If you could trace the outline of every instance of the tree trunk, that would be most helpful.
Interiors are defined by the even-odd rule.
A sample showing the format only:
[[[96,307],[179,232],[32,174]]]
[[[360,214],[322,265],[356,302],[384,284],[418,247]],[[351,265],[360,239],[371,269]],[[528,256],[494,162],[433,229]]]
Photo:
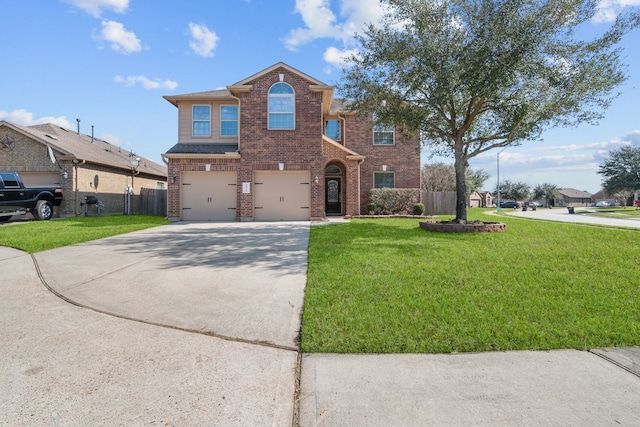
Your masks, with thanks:
[[[464,155],[462,149],[462,141],[456,141],[455,146],[455,164],[456,190],[456,222],[466,223],[467,219],[466,188],[466,177],[467,159]]]

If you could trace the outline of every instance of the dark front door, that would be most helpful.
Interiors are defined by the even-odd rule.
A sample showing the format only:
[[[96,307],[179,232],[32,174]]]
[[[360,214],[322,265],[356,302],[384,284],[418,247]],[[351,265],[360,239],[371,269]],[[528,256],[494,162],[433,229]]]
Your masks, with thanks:
[[[325,208],[326,214],[341,214],[342,211],[341,206],[341,182],[340,178],[325,178]]]

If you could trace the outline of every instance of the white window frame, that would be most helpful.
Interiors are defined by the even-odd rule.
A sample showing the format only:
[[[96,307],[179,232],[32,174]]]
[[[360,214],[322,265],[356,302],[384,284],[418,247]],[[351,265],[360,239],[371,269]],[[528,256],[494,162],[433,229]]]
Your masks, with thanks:
[[[192,137],[199,137],[204,138],[211,137],[211,105],[207,104],[192,104],[191,125],[191,131]],[[194,119],[194,109],[197,107],[207,107],[209,111],[209,116],[207,120],[199,119],[198,120]],[[196,134],[194,127],[195,123],[208,123],[208,134],[204,135],[205,134]]]
[[[267,98],[268,130],[295,130],[295,123],[296,119],[295,114],[295,91],[293,87],[289,84],[285,82],[277,82],[272,85],[269,89],[267,94]],[[276,111],[272,112],[270,106],[270,100],[273,98],[292,98],[293,101],[292,110],[291,112],[284,112]],[[279,127],[273,127],[271,121],[272,115],[291,115],[292,119],[292,126],[287,128]],[[280,84],[284,84],[291,88],[292,92],[291,94],[272,94],[271,91],[275,86]]]
[[[395,126],[386,126],[376,123],[376,117],[377,116],[373,115],[373,123],[374,121],[373,130],[373,145],[386,146],[390,146],[395,145]],[[384,143],[376,142],[377,138],[376,137],[377,134],[391,134],[391,143]]]
[[[395,172],[391,171],[374,171],[373,174],[373,188],[381,189],[388,188],[396,188],[395,185]],[[387,174],[393,176],[393,187],[376,187],[376,174]]]
[[[226,138],[230,138],[237,137],[239,133],[239,109],[238,105],[234,104],[221,104],[219,109],[220,115],[220,136]],[[236,120],[223,120],[222,115],[222,109],[225,107],[236,107]],[[234,121],[236,124],[236,133],[232,135],[227,135],[223,134],[223,126],[222,128],[223,123],[233,123]]]

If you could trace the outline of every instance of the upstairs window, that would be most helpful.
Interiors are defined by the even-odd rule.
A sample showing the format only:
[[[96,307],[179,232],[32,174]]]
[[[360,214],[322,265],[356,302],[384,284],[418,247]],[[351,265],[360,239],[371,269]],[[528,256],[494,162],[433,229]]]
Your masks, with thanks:
[[[385,126],[376,122],[376,118],[374,114],[374,122],[373,133],[374,137],[373,144],[376,145],[394,145],[394,126]]]
[[[338,142],[341,138],[340,120],[328,120],[326,121],[325,130],[325,135],[330,138]]]
[[[207,105],[193,105],[192,108],[192,135],[195,136],[207,137],[211,136],[211,107]]]
[[[374,188],[379,189],[384,189],[395,188],[395,176],[393,172],[374,172]]]
[[[292,87],[288,83],[280,82],[273,85],[270,89],[268,95],[268,129],[275,130],[290,130],[295,128],[295,118],[294,114],[295,108],[295,95]]]
[[[220,115],[221,119],[220,126],[220,135],[224,137],[234,136],[238,136],[238,106],[234,105],[220,105]]]

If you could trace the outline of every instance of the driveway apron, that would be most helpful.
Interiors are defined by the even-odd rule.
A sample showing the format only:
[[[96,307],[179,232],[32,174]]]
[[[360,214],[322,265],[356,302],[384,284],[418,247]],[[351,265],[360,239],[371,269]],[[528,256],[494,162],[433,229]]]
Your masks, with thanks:
[[[178,223],[34,254],[44,281],[57,292],[73,302],[115,315],[248,342],[257,342],[296,350],[306,277],[309,224],[297,222],[283,223],[256,223]]]

